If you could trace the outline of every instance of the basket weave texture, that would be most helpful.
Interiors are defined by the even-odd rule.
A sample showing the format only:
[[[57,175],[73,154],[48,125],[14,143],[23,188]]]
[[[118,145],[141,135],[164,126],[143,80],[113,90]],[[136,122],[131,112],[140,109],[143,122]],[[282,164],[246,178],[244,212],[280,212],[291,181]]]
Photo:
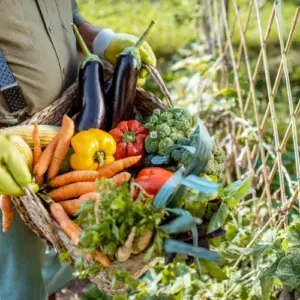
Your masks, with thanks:
[[[51,218],[49,213],[43,203],[41,198],[26,188],[26,196],[22,197],[13,197],[12,201],[21,218],[30,229],[50,246],[54,248],[59,252],[71,250],[73,260],[82,255],[75,249],[68,237],[60,230],[58,226]],[[64,115],[70,112],[74,106],[80,103],[78,97],[78,85],[76,81],[74,84],[67,89],[61,97],[52,104],[22,123],[22,125],[36,124],[45,124],[52,125],[60,123]],[[166,110],[166,106],[154,95],[138,87],[135,102],[135,111],[137,119],[151,115],[152,111],[156,109]],[[111,286],[112,272],[116,267],[117,263],[112,263],[110,269],[104,269],[95,277],[89,279],[97,285],[99,289],[111,295],[118,294],[128,289],[125,285],[118,285],[113,288]],[[130,273],[132,277],[136,279],[143,275],[147,270],[157,262],[156,258],[146,262],[143,259],[145,255],[142,254],[132,256],[129,260],[122,264]]]

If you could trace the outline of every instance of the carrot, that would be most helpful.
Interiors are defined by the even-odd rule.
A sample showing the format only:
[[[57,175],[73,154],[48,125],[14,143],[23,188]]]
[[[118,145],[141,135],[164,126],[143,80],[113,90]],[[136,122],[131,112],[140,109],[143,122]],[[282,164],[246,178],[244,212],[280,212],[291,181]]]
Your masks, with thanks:
[[[72,119],[70,118],[66,115],[64,115],[64,116],[61,129],[59,133],[59,139],[53,156],[51,162],[50,166],[48,170],[48,178],[49,180],[55,177],[58,173],[67,153],[73,136],[75,131],[75,125]]]
[[[2,220],[3,232],[8,232],[11,226],[13,219],[13,211],[12,207],[11,198],[10,196],[6,196],[2,195],[0,203],[0,207],[2,211]]]
[[[75,198],[80,196],[91,192],[95,192],[97,186],[96,181],[92,182],[78,182],[66,185],[53,190],[49,193],[49,196],[55,201],[60,201]]]
[[[98,169],[98,175],[100,179],[102,177],[109,178],[120,172],[125,169],[135,164],[140,160],[142,156],[140,155],[138,156],[134,156],[128,157],[115,161],[110,164],[105,166]]]
[[[77,199],[71,200],[62,201],[59,203],[63,208],[68,215],[72,216],[80,209],[80,205],[87,202],[91,201],[95,201],[99,200],[100,196],[99,193],[95,192],[90,192],[92,193],[88,193],[81,196]]]
[[[33,172],[33,174],[37,176],[41,176],[45,174],[46,173],[49,166],[57,144],[58,142],[59,136],[59,132],[52,140],[45,149],[42,153],[39,159],[37,164],[35,166]]]
[[[53,190],[49,193],[49,196],[55,201],[60,201],[75,198],[91,192],[96,192],[97,185],[96,181],[92,182],[78,182],[66,185]],[[131,174],[127,172],[122,172],[118,174],[111,178],[115,184],[116,188],[117,187],[124,182],[126,182],[130,180],[131,176]]]
[[[42,149],[40,140],[39,135],[39,131],[37,123],[36,125],[35,123],[34,128],[32,135],[34,144],[33,159],[33,167],[35,167],[39,160],[42,153]],[[43,175],[41,176],[36,176],[35,181],[38,185],[42,185],[44,182],[44,177]]]
[[[52,187],[59,187],[72,183],[78,182],[91,181],[95,180],[98,176],[98,172],[97,171],[89,170],[76,170],[58,176],[52,179],[48,184]]]
[[[80,241],[80,236],[82,232],[82,229],[70,219],[60,204],[53,202],[50,206],[50,208],[51,214],[62,230],[71,240],[74,245],[78,245]],[[110,262],[107,256],[101,254],[98,250],[94,250],[93,255],[97,261],[103,265],[103,266],[108,267],[110,266]],[[87,254],[87,258],[91,257]]]

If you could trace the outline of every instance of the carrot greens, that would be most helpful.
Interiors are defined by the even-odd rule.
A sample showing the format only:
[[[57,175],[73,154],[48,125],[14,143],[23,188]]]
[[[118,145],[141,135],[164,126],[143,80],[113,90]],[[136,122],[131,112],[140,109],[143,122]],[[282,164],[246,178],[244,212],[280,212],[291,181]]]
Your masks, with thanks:
[[[129,187],[127,183],[115,188],[109,180],[105,179],[98,180],[98,191],[100,196],[100,200],[93,203],[90,202],[82,205],[77,214],[76,222],[84,229],[80,240],[79,247],[81,250],[89,252],[94,249],[98,248],[113,261],[116,250],[125,243],[130,233],[133,226],[136,226],[136,239],[148,229],[155,231],[154,240],[157,240],[156,234],[159,230],[158,226],[163,218],[163,211],[154,207],[152,199],[148,199],[144,202],[138,201],[133,201],[131,195]],[[163,243],[158,241],[158,244]]]

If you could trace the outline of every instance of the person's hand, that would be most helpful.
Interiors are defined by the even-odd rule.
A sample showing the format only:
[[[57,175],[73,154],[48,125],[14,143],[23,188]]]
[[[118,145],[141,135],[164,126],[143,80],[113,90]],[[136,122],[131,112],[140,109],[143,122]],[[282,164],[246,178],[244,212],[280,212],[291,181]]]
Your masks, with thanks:
[[[104,29],[97,35],[93,43],[93,47],[94,53],[98,55],[108,61],[115,66],[118,56],[126,47],[134,46],[138,39],[137,37],[129,34],[121,33],[115,33],[109,29]],[[145,40],[140,47],[139,50],[141,57],[141,62],[145,64],[149,64],[155,67],[156,65],[156,57],[150,45],[146,41]],[[149,73],[145,68],[141,68],[139,74],[138,85],[141,86],[144,84],[149,74]]]

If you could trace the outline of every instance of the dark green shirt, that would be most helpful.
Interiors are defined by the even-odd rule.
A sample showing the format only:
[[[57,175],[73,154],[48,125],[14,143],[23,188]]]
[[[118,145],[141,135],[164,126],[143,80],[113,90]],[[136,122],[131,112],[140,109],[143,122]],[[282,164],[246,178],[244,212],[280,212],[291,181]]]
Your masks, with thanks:
[[[72,22],[78,25],[85,21],[77,11],[77,3],[73,0],[9,0],[0,2],[0,48],[3,52],[15,76],[18,83],[22,90],[30,114],[38,112],[56,100],[61,94],[76,78],[78,69],[78,60],[75,37],[71,25]],[[6,118],[11,118],[8,111],[5,101],[0,91],[0,121]]]

